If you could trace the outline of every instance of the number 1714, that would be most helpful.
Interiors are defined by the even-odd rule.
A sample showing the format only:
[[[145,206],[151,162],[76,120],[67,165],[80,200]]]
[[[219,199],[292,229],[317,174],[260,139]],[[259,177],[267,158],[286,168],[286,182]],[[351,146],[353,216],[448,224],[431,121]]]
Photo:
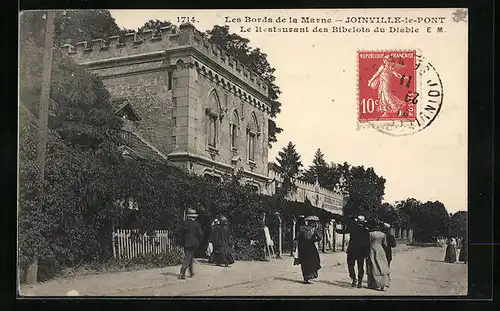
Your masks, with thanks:
[[[177,17],[177,22],[180,23],[195,23],[197,22],[195,17],[187,17],[183,16],[185,17]]]

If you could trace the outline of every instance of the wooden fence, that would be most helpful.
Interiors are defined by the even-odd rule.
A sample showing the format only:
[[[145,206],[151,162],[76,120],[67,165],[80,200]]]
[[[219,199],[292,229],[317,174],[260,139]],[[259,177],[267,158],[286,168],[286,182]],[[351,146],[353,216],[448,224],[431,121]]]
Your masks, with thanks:
[[[169,231],[165,230],[156,230],[154,236],[150,236],[146,234],[139,234],[137,230],[131,230],[117,229],[113,234],[113,254],[115,258],[132,258],[142,254],[143,255],[151,253],[158,254],[181,249],[179,246],[175,245],[173,238],[171,236]]]

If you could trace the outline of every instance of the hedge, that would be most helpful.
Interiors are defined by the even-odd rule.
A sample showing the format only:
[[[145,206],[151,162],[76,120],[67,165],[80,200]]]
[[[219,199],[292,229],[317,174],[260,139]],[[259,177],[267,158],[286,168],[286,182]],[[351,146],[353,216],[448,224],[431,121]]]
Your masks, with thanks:
[[[103,146],[98,151],[80,150],[61,141],[56,137],[51,137],[48,146],[45,187],[43,194],[37,193],[36,170],[34,163],[34,127],[26,122],[20,131],[20,263],[23,268],[34,254],[40,255],[40,270],[47,274],[47,278],[63,269],[93,262],[112,261],[112,226],[132,226],[142,232],[153,232],[159,228],[176,232],[181,227],[184,209],[195,208],[203,219],[205,228],[218,215],[223,214],[229,219],[231,232],[235,239],[235,258],[241,260],[264,260],[264,237],[261,220],[262,214],[267,213],[267,223],[273,237],[277,242],[277,219],[273,214],[278,210],[281,214],[285,236],[292,237],[288,231],[294,216],[315,214],[325,219],[330,217],[321,210],[312,208],[310,204],[280,201],[275,198],[256,194],[252,188],[240,184],[237,175],[218,183],[202,177],[191,175],[167,163],[144,160],[125,159],[118,156],[118,151],[113,145]],[[132,197],[139,206],[139,211],[132,211],[121,208],[114,202]],[[250,246],[252,239],[256,243]]]

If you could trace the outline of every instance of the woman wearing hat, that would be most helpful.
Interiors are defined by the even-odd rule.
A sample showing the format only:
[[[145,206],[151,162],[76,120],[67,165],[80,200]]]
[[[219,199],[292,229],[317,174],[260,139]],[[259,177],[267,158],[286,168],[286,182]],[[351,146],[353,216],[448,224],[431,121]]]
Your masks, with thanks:
[[[457,250],[456,248],[457,244],[455,239],[451,237],[449,237],[447,241],[447,245],[445,254],[445,258],[444,261],[448,263],[455,263],[457,260]]]
[[[315,225],[319,220],[317,216],[309,216],[305,218],[305,225],[300,228],[299,232],[294,240],[298,245],[298,258],[295,263],[300,264],[305,285],[306,284],[310,284],[310,280],[318,277],[318,271],[321,267],[319,253],[315,243],[321,240],[321,236]]]
[[[213,245],[213,262],[218,266],[223,265],[227,267],[235,262],[232,255],[232,241],[229,230],[227,217],[223,216],[218,217],[219,223],[215,225],[211,235],[210,241]]]
[[[368,288],[373,289],[383,290],[390,285],[390,273],[386,255],[384,248],[387,247],[387,239],[385,233],[383,233],[380,225],[374,221],[368,222],[370,244],[369,255],[366,262],[367,268],[366,275],[367,273],[367,278]]]

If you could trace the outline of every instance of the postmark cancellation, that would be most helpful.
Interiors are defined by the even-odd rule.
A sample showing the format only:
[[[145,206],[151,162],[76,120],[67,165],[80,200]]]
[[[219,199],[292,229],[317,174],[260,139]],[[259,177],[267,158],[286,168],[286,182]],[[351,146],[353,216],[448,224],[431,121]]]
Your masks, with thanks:
[[[428,127],[436,118],[440,112],[443,99],[443,86],[439,75],[433,65],[424,58],[421,51],[416,49],[406,50],[381,50],[357,51],[358,86],[357,91],[358,129],[367,128],[373,128],[388,135],[401,136],[414,134]]]

